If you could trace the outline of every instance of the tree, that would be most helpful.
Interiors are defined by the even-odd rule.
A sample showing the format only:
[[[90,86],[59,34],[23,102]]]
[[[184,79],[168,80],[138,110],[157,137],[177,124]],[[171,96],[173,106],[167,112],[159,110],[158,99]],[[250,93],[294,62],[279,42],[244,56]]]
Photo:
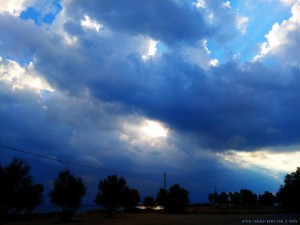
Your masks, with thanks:
[[[61,220],[64,221],[71,221],[72,215],[76,210],[80,207],[82,198],[85,194],[86,192],[86,188],[84,184],[81,179],[81,178],[73,176],[68,170],[62,170],[58,175],[53,184],[53,188],[50,192],[49,194],[51,199],[51,203],[55,205],[61,206],[62,210],[61,215]]]
[[[183,212],[185,208],[189,205],[189,196],[188,191],[183,188],[181,188],[179,184],[175,184],[169,188],[169,191],[167,197],[167,203],[166,207],[168,212],[173,212],[177,213],[179,212]]]
[[[230,196],[231,202],[232,204],[241,205],[255,205],[257,202],[257,195],[255,194],[250,190],[245,189],[241,189],[240,192],[229,193],[229,198]]]
[[[221,204],[228,204],[229,203],[228,196],[225,192],[220,193],[222,194],[217,195],[216,203]]]
[[[154,198],[150,196],[147,196],[145,197],[143,202],[145,207],[150,208],[154,208],[156,203]]]
[[[167,190],[166,190],[162,188],[161,188],[157,194],[156,200],[157,204],[164,207],[164,208],[166,207],[168,194]]]
[[[25,214],[30,215],[33,211],[35,207],[43,203],[43,197],[42,192],[43,194],[44,189],[43,185],[39,184],[35,184],[37,185],[32,185],[25,188],[24,201],[27,204],[23,205],[25,206]]]
[[[240,189],[241,200],[242,198],[242,203],[248,205],[255,205],[257,202],[257,195],[252,192],[251,190],[243,189],[241,191]]]
[[[235,192],[233,193],[229,193],[229,196],[232,204],[238,204],[236,205],[242,204],[242,197],[240,193],[239,192]]]
[[[123,196],[123,206],[127,209],[131,209],[136,207],[140,200],[140,195],[137,189],[131,189],[127,187],[124,191]]]
[[[278,200],[281,204],[283,208],[288,209],[294,211],[299,211],[300,209],[300,203],[299,205],[300,199],[300,167],[298,167],[296,171],[286,175],[284,180],[284,184],[282,185],[281,186],[277,194],[277,198]]]
[[[217,192],[213,192],[215,193],[209,193],[208,198],[208,199],[211,204],[215,204],[217,200],[217,195],[218,197]]]
[[[95,203],[99,205],[101,205],[105,207],[109,213],[110,218],[111,217],[113,212],[125,205],[124,204],[124,193],[127,190],[126,181],[123,177],[119,177],[115,175],[111,175],[113,176],[109,176],[105,179],[99,181],[98,190],[98,192],[95,199]]]
[[[0,188],[0,214],[3,216],[7,216],[13,214],[30,214],[38,205],[42,203],[43,195],[42,197],[43,187],[41,184],[33,185],[32,178],[30,174],[30,167],[25,161],[21,159],[13,158],[11,163],[4,167],[0,166],[0,181],[1,179]]]
[[[265,206],[273,206],[275,202],[276,198],[273,194],[267,191],[265,191],[264,194],[260,195],[259,196],[259,201],[260,205]]]

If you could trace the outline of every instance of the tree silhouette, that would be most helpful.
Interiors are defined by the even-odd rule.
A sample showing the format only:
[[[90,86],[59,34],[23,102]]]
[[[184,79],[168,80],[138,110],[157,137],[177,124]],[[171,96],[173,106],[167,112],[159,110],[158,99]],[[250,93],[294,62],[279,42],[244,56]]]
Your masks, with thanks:
[[[240,190],[240,194],[242,199],[242,203],[248,205],[255,205],[257,202],[257,195],[250,190],[245,189],[241,189],[243,190]]]
[[[123,206],[127,209],[131,209],[136,207],[140,200],[140,195],[137,189],[131,189],[127,187],[128,188],[125,188],[123,195]]]
[[[165,208],[167,203],[168,193],[165,189],[161,188],[157,194],[156,200],[157,204],[164,207],[165,210]]]
[[[296,171],[286,175],[284,181],[284,183],[280,188],[277,194],[277,198],[278,200],[281,204],[283,208],[295,211],[299,211],[300,209],[300,203],[299,205],[300,199],[300,167],[298,167]]]
[[[25,161],[21,159],[13,158],[11,163],[4,167],[0,166],[0,181],[1,179],[0,188],[0,213],[3,217],[14,214],[30,214],[38,205],[42,203],[42,198],[43,186],[39,184],[33,186],[32,178],[30,174],[30,167]]]
[[[44,189],[43,185],[39,184],[35,184],[37,185],[32,185],[25,188],[24,193],[24,197],[23,201],[25,202],[25,214],[30,215],[33,211],[35,207],[43,203],[43,197],[42,192],[43,194]]]
[[[115,175],[111,175],[113,176],[108,176],[106,179],[100,180],[98,187],[98,192],[95,199],[95,203],[99,205],[101,205],[105,207],[109,213],[109,216],[112,217],[112,213],[122,206],[124,206],[124,192],[127,190],[126,181],[123,177],[119,177]]]
[[[264,194],[260,195],[259,196],[259,201],[260,205],[265,206],[273,206],[275,202],[276,198],[273,194],[267,191],[265,191]]]
[[[176,213],[183,212],[185,208],[189,205],[189,196],[188,191],[183,188],[181,188],[179,184],[172,185],[169,189],[167,197],[167,203],[166,207],[168,212],[174,212]]]
[[[145,207],[150,208],[154,208],[155,207],[155,203],[156,203],[154,198],[150,196],[146,196],[144,199],[143,203]]]
[[[257,195],[250,190],[245,189],[241,189],[240,192],[229,193],[229,196],[232,204],[241,205],[255,205],[257,202]]]
[[[81,178],[73,176],[68,170],[62,170],[58,175],[53,184],[53,188],[49,194],[51,198],[51,203],[55,205],[61,206],[62,210],[61,215],[61,221],[71,221],[72,217],[72,214],[80,207],[82,198],[85,194],[86,192],[86,188],[81,179]]]
[[[232,204],[236,204],[237,205],[242,204],[242,197],[240,193],[238,192],[232,192],[234,193],[229,193],[229,196]]]
[[[225,192],[223,192],[219,195],[217,195],[216,203],[221,204],[228,204],[229,203],[228,196]]]
[[[213,192],[215,193],[209,193],[208,198],[208,199],[211,204],[215,204],[217,200],[218,194],[217,196],[217,192]]]

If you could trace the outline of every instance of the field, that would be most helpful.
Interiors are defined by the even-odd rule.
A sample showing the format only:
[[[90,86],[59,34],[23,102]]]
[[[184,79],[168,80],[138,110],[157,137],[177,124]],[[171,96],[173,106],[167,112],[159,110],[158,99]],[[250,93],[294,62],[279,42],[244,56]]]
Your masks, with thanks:
[[[106,218],[103,213],[95,212],[91,213],[84,213],[75,215],[71,223],[59,223],[57,214],[40,215],[28,220],[22,220],[8,222],[4,224],[17,225],[71,225],[69,224],[76,225],[211,225],[226,225],[255,224],[300,224],[300,215],[278,214],[204,214],[183,214],[179,215],[171,214],[165,214],[160,212],[136,213],[121,213],[112,218]]]

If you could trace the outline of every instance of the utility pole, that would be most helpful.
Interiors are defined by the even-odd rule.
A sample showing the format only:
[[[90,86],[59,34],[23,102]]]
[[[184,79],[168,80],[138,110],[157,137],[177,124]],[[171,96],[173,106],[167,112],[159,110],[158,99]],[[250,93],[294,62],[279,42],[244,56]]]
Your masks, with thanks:
[[[164,190],[166,191],[167,190],[166,183],[166,173],[165,171],[163,175],[164,177]]]

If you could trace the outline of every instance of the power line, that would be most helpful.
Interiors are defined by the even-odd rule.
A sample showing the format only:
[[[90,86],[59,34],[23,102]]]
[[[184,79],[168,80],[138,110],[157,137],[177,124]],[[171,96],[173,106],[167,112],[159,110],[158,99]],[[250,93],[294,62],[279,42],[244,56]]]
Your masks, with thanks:
[[[27,151],[20,149],[0,144],[1,149],[6,149],[17,152],[49,160],[74,166],[82,167],[91,169],[95,169],[113,173],[119,173],[135,175],[146,176],[159,176],[163,175],[164,177],[164,187],[166,187],[166,173],[141,173],[126,171],[116,170],[93,166],[88,165],[60,159],[51,157],[45,155],[39,154],[29,151]],[[237,184],[250,183],[251,183],[269,179],[276,177],[278,177],[278,175],[266,176],[268,177],[263,177],[256,179],[242,181],[228,182],[205,182],[197,180],[187,180],[184,178],[179,177],[168,173],[168,177],[172,179],[172,178],[180,182],[203,186],[227,185]],[[280,173],[279,175],[286,175],[286,173]]]
[[[249,183],[261,181],[277,177],[280,175],[286,175],[286,173],[280,173],[279,175],[275,175],[264,177],[263,177],[256,179],[240,181],[230,182],[204,182],[197,180],[187,180],[183,178],[170,174],[169,173],[169,177],[174,178],[179,181],[181,182],[190,183],[196,183],[202,186],[207,186],[224,185],[241,184],[245,183]]]
[[[148,176],[152,175],[155,176],[164,174],[162,173],[140,173],[127,171],[123,171],[110,169],[100,167],[92,166],[85,164],[78,163],[70,161],[60,159],[47,156],[40,154],[34,153],[30,151],[26,151],[21,149],[16,148],[0,144],[0,147],[3,149],[7,149],[13,151],[22,153],[33,156],[49,160],[59,162],[57,163],[62,163],[74,166],[83,167],[87,168],[92,169],[102,170],[107,172],[118,173],[128,174],[135,175]]]

